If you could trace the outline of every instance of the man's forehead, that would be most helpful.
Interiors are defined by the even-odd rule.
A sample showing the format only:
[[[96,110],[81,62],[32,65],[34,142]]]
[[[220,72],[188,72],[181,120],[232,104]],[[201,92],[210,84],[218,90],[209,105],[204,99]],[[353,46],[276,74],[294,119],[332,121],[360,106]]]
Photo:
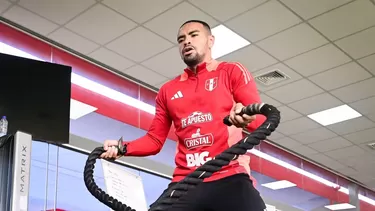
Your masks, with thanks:
[[[199,23],[191,22],[192,23],[188,23],[183,26],[179,29],[179,33],[188,33],[192,31],[203,31],[204,27],[203,25]]]

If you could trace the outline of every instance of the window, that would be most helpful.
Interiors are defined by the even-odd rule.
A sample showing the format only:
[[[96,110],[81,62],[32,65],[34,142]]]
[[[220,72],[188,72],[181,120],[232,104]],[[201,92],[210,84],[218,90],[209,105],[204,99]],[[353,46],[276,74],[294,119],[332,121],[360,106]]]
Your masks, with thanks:
[[[32,146],[32,153],[30,179],[30,187],[29,204],[30,210],[40,210],[51,209],[58,208],[67,210],[82,211],[109,211],[108,207],[100,202],[89,193],[84,183],[83,176],[83,172],[87,155],[64,148],[58,147],[54,145],[41,142],[33,141]],[[143,181],[146,200],[148,205],[154,202],[168,186],[170,180],[126,167],[121,167],[131,172],[140,175]],[[95,164],[95,180],[98,186],[105,190],[105,187],[101,163],[100,161]]]

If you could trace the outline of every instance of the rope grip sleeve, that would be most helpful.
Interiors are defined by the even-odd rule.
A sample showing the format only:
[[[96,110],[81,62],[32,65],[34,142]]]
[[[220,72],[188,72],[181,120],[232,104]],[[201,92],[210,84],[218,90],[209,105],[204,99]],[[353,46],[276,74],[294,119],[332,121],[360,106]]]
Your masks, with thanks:
[[[262,104],[253,104],[243,107],[240,113],[236,114],[242,116],[244,114],[246,114],[250,116],[258,114],[262,114],[261,109],[263,107],[264,103],[260,103]],[[232,124],[229,120],[229,115],[224,118],[223,123],[229,126],[233,125]]]

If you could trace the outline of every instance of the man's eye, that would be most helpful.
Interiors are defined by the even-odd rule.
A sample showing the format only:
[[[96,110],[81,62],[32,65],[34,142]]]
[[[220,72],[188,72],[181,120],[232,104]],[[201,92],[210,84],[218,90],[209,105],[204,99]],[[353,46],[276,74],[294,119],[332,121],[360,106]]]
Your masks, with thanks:
[[[197,34],[193,34],[192,37],[199,36]]]

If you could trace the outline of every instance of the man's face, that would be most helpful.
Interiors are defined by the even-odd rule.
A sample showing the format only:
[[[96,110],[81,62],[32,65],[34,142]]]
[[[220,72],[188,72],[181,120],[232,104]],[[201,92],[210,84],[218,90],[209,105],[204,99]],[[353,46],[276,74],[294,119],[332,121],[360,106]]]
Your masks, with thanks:
[[[197,65],[202,62],[207,54],[209,54],[213,44],[213,36],[209,34],[208,30],[201,24],[192,22],[194,23],[189,23],[184,25],[179,31],[178,35],[177,40],[179,44],[179,49],[180,55],[183,60],[188,66],[192,67]]]

